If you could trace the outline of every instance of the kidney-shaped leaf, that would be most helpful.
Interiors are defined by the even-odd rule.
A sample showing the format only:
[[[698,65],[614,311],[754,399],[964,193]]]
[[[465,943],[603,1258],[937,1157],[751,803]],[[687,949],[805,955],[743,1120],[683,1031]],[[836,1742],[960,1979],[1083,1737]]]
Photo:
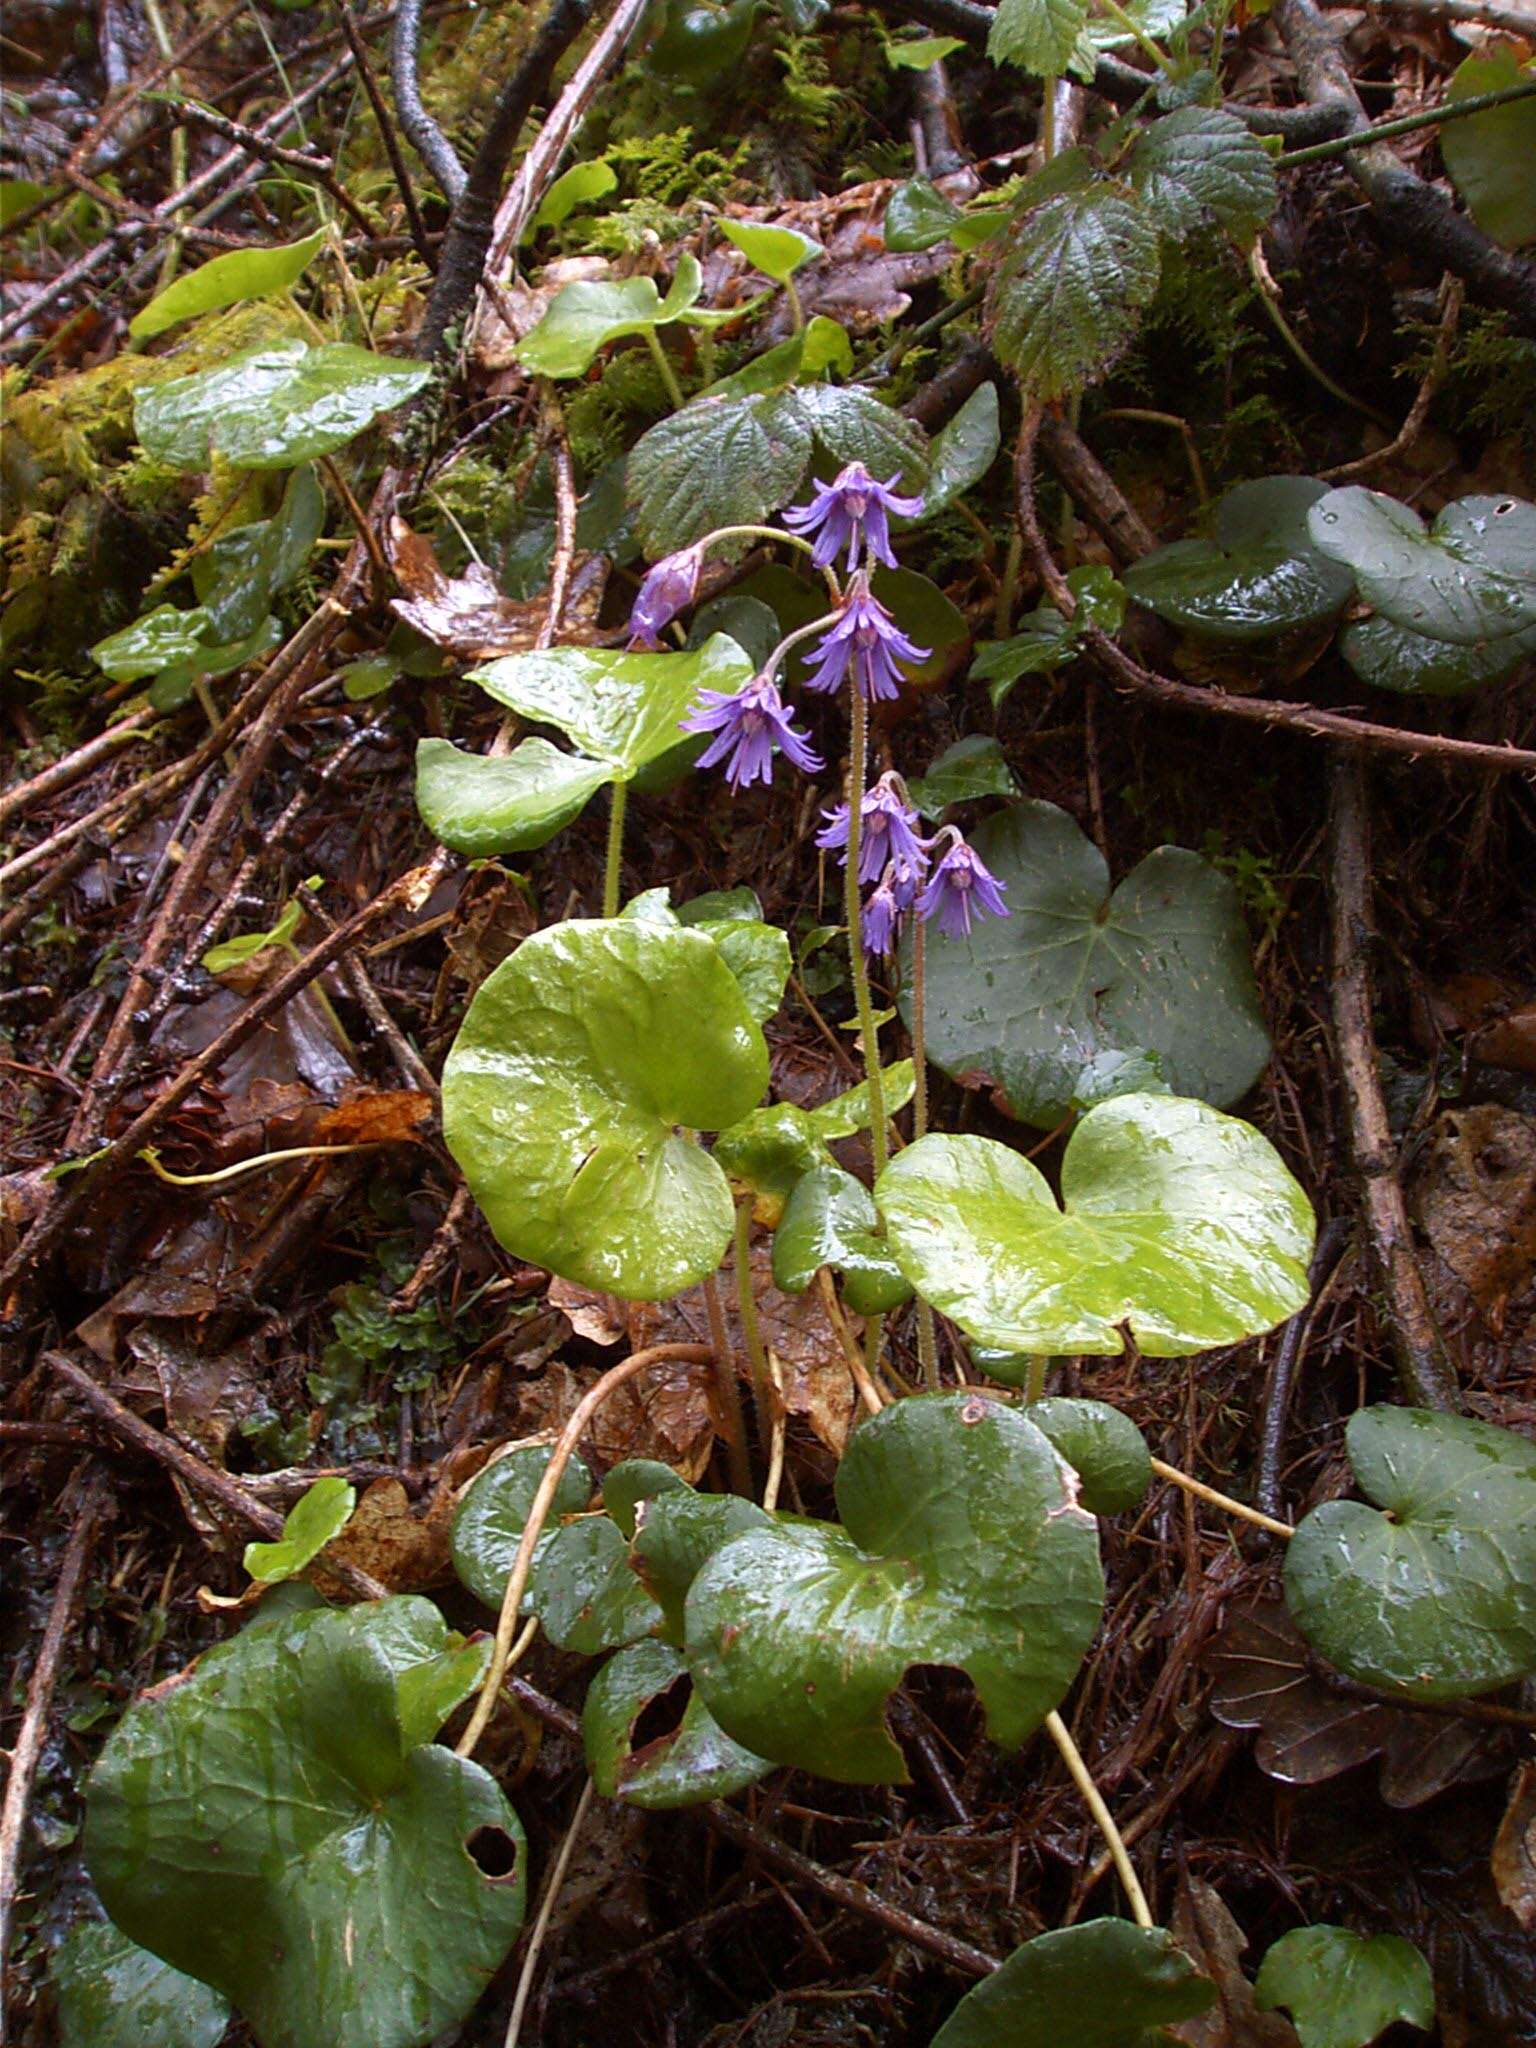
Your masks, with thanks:
[[[1311,507],[1327,494],[1327,486],[1309,477],[1286,475],[1251,480],[1226,492],[1217,509],[1212,540],[1188,539],[1153,550],[1126,570],[1125,585],[1133,598],[1191,635],[1235,642],[1251,641],[1324,623],[1340,611],[1351,595],[1354,580],[1349,569],[1314,545],[1307,521]]]
[[[1415,510],[1383,494],[1355,486],[1329,491],[1309,512],[1312,541],[1324,554],[1353,570],[1361,595],[1386,619],[1414,633],[1462,645],[1506,638],[1536,625],[1536,505],[1511,497],[1472,496],[1446,506],[1427,530]]]
[[[581,1719],[588,1767],[598,1794],[651,1810],[669,1810],[729,1796],[760,1780],[774,1766],[735,1743],[720,1729],[692,1687],[683,1655],[669,1644],[647,1641],[622,1650],[607,1662],[589,1687]],[[653,1735],[644,1728],[646,1712],[661,1713],[671,1723]],[[686,1694],[680,1717],[668,1714],[657,1702],[673,1703]]]
[[[1426,2031],[1435,2025],[1434,1983],[1428,1963],[1411,1942],[1391,1934],[1364,1936],[1344,1928],[1323,1924],[1292,1930],[1269,1948],[1255,1982],[1256,2002],[1262,2011],[1284,2005],[1292,2014],[1302,2048],[1366,2048],[1399,2019]]]
[[[376,418],[418,393],[432,375],[429,363],[384,357],[348,344],[313,345],[290,339],[247,350],[210,369],[139,391],[135,403],[135,432],[148,453],[171,468],[194,471],[206,467],[213,449],[238,468],[282,468],[341,449]]]
[[[518,1445],[483,1468],[466,1487],[455,1508],[450,1539],[454,1568],[462,1583],[488,1607],[499,1609],[521,1535],[551,1452],[548,1443],[535,1442]],[[596,1492],[592,1473],[581,1459],[573,1455],[561,1476],[546,1525],[533,1554],[535,1572],[558,1532],[562,1518],[584,1513]]]
[[[85,1844],[90,1873],[114,1921],[140,1945],[225,1994],[251,2023],[264,2048],[418,2048],[465,2018],[505,1956],[523,1920],[523,1830],[494,1780],[479,1766],[423,1739],[420,1710],[407,1701],[407,1675],[439,1667],[453,1639],[426,1600],[398,1598],[341,1611],[313,1607],[253,1626],[134,1704],[109,1739],[89,1782]]]
[[[1216,2001],[1216,1987],[1200,1972],[1165,1929],[1138,1927],[1126,1920],[1106,1918],[1048,1932],[1016,1948],[997,1971],[968,1993],[933,2040],[932,2048],[1083,2048],[1150,2048],[1164,2027],[1206,2011]]]
[[[969,1084],[992,1083],[1013,1115],[1047,1129],[1068,1116],[1085,1068],[1107,1051],[1156,1053],[1171,1089],[1227,1107],[1247,1092],[1263,1069],[1269,1052],[1237,893],[1227,879],[1191,851],[1172,847],[1156,848],[1111,893],[1105,859],[1064,810],[1032,799],[988,818],[971,836],[979,854],[1007,888],[1008,918],[980,920],[967,939],[929,933],[926,1007],[929,1056],[947,1073]]]
[[[99,1922],[77,1924],[55,1951],[49,1977],[58,1997],[60,2048],[216,2048],[228,2029],[229,2003],[210,1986],[186,1975],[126,1938],[114,1925]]]
[[[735,1495],[702,1494],[680,1485],[646,1500],[637,1512],[632,1531],[630,1564],[662,1611],[658,1635],[679,1647],[685,1640],[685,1601],[694,1580],[708,1559],[730,1539],[748,1529],[771,1526],[771,1517],[752,1501]]]
[[[568,922],[537,933],[487,979],[473,1000],[444,1069],[444,1137],[500,1242],[516,1256],[574,1281],[628,1299],[664,1299],[701,1280],[718,1265],[733,1226],[732,1196],[722,1168],[687,1134],[724,1128],[751,1112],[768,1084],[767,1045],[729,966],[706,933],[618,919]]]
[[[558,379],[583,376],[601,349],[613,340],[648,332],[680,318],[698,298],[703,278],[696,258],[686,254],[679,262],[672,286],[663,300],[652,278],[640,276],[621,280],[577,281],[561,288],[536,326],[517,344],[518,359],[533,373]]]
[[[1350,624],[1340,638],[1340,650],[1355,673],[1372,686],[1405,694],[1456,697],[1503,678],[1536,648],[1536,625],[1500,639],[1467,643],[1455,643],[1412,632],[1377,614]]]
[[[1414,1409],[1372,1407],[1352,1416],[1346,1434],[1350,1459],[1361,1488],[1375,1504],[1329,1501],[1305,1516],[1286,1551],[1286,1604],[1310,1643],[1344,1673],[1373,1685],[1439,1700],[1480,1693],[1536,1672],[1536,1445],[1510,1431],[1477,1420]]]
[[[417,743],[415,791],[417,806],[429,830],[445,845],[474,857],[540,848],[583,810],[593,794],[614,779],[608,765],[577,754],[567,754],[539,735],[524,740],[508,757],[496,758],[470,753],[441,738],[426,736]]]
[[[244,1551],[244,1567],[253,1580],[263,1583],[278,1583],[296,1575],[315,1559],[325,1547],[346,1526],[355,1505],[355,1488],[344,1478],[335,1474],[316,1479],[284,1519],[282,1538],[274,1542],[251,1542]]]
[[[324,229],[291,244],[238,249],[216,257],[180,277],[155,296],[130,322],[129,333],[135,341],[150,339],[185,320],[240,303],[288,291],[329,238],[329,230]]]
[[[1076,1397],[1050,1396],[1031,1403],[1026,1413],[1080,1476],[1082,1504],[1095,1516],[1122,1512],[1139,1504],[1152,1480],[1152,1465],[1146,1442],[1130,1417],[1106,1403]]]
[[[992,1139],[929,1135],[905,1149],[880,1177],[875,1196],[898,1261],[917,1292],[979,1343],[1014,1352],[1118,1354],[1123,1323],[1148,1356],[1180,1356],[1267,1331],[1304,1307],[1315,1222],[1307,1198],[1269,1142],[1248,1125],[1191,1099],[1132,1093],[1089,1110],[1071,1135],[1061,1167],[1062,1207],[1035,1165]]]
[[[804,1293],[821,1267],[831,1267],[843,1276],[845,1301],[860,1315],[877,1314],[896,1308],[910,1298],[911,1290],[884,1241],[873,1199],[862,1183],[838,1166],[821,1166],[803,1176],[792,1190],[773,1240],[774,1283],[786,1293]]]
[[[831,1140],[847,1137],[869,1127],[870,1115],[867,1084],[862,1084],[839,1097],[810,1111],[782,1101],[764,1107],[721,1134],[715,1145],[715,1156],[732,1178],[754,1193],[754,1218],[771,1229],[779,1223],[789,1196],[802,1177],[819,1167],[835,1168],[837,1163],[828,1146]],[[885,1114],[893,1116],[911,1100],[916,1085],[912,1062],[904,1059],[881,1070]]]
[[[913,1397],[889,1407],[854,1433],[838,1471],[835,1491],[843,1525],[794,1520],[746,1532],[719,1548],[695,1579],[686,1603],[687,1661],[706,1704],[727,1733],[759,1754],[849,1783],[901,1782],[907,1770],[883,1720],[886,1702],[907,1668],[915,1663],[953,1665],[968,1673],[986,1710],[989,1733],[1007,1748],[1020,1744],[1065,1694],[1097,1626],[1104,1598],[1095,1521],[1076,1503],[1076,1481],[1044,1436],[1020,1414],[974,1393]]]

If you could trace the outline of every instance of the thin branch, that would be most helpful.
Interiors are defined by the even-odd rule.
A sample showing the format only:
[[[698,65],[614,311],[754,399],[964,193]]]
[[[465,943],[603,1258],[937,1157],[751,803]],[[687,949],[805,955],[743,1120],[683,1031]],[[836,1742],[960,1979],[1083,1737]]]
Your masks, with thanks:
[[[456,204],[466,184],[466,172],[452,145],[422,101],[419,80],[419,56],[422,26],[422,0],[399,0],[395,15],[391,57],[392,89],[402,128],[451,204]]]
[[[366,213],[339,178],[329,158],[286,147],[270,137],[189,98],[177,97],[174,103],[179,117],[207,128],[266,164],[291,170],[321,187],[365,235],[373,237],[383,232],[381,224]]]
[[[336,0],[342,28],[367,97],[406,212],[412,244],[419,258],[430,271],[435,263],[414,187],[394,123],[368,57],[364,40],[347,0]]]

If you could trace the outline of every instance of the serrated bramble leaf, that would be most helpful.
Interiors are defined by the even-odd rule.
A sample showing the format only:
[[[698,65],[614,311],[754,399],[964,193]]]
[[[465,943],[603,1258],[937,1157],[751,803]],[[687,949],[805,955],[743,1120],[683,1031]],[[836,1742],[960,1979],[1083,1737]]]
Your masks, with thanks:
[[[761,523],[794,496],[812,455],[812,427],[788,392],[770,392],[744,396],[705,396],[646,431],[630,453],[626,483],[642,545],[655,558],[688,545],[722,525]]]
[[[1153,122],[1139,137],[1128,166],[1130,177],[1162,228],[1179,238],[1212,221],[1239,242],[1249,241],[1275,210],[1277,187],[1273,160],[1260,139],[1235,116],[1217,108],[1186,106]]]
[[[1049,401],[1077,390],[1101,376],[1131,342],[1141,312],[1155,295],[1159,274],[1158,231],[1145,206],[1104,186],[1052,199],[1027,218],[1014,237],[999,280],[994,303],[994,344],[1000,358],[1014,369],[1028,399]]]
[[[1056,77],[1066,71],[1077,51],[1089,14],[1088,0],[1000,0],[988,37],[987,53],[994,63],[1010,62],[1037,76]]]

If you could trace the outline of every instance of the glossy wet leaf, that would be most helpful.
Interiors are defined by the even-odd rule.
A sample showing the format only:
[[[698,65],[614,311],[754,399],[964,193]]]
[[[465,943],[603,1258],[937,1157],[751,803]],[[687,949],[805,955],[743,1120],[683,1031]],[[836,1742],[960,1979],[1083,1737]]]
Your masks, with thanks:
[[[615,920],[566,923],[534,934],[488,978],[474,998],[444,1069],[444,1137],[500,1242],[515,1256],[585,1285],[629,1299],[663,1299],[702,1279],[718,1265],[732,1230],[732,1196],[720,1165],[679,1130],[723,1130],[752,1111],[768,1084],[767,1048],[735,977],[712,940],[701,932]]]
[[[1011,1114],[1045,1129],[1067,1117],[1083,1071],[1106,1052],[1155,1052],[1171,1089],[1227,1106],[1245,1094],[1262,1072],[1269,1053],[1239,900],[1231,882],[1196,854],[1173,846],[1155,849],[1111,891],[1105,859],[1064,810],[1032,799],[988,818],[969,835],[982,859],[1006,886],[1009,917],[978,921],[969,938],[948,938],[930,926],[927,947],[926,1014],[929,1058],[956,1079],[994,1085]],[[902,1012],[909,1009],[908,969],[904,966]]]
[[[202,606],[183,610],[164,604],[90,648],[91,656],[113,681],[129,683],[160,676],[186,677],[189,687],[192,676],[217,677],[245,664],[276,643],[278,632],[276,619],[264,619],[253,632],[224,645],[215,641],[213,621]]]
[[[1370,685],[1408,695],[1460,696],[1505,677],[1536,649],[1536,626],[1502,639],[1465,644],[1433,639],[1406,629],[1380,615],[1352,623],[1340,637],[1340,650],[1357,676]]]
[[[540,736],[525,739],[508,755],[499,759],[472,753],[430,735],[417,744],[415,796],[423,820],[437,840],[459,852],[478,857],[541,847],[583,810],[593,794],[614,779],[610,766],[578,754],[565,753]]]
[[[933,762],[925,776],[909,781],[909,795],[923,816],[936,821],[949,806],[987,796],[1015,796],[1018,788],[999,741],[989,735],[972,735],[953,744]]]
[[[1118,1513],[1139,1505],[1153,1478],[1150,1454],[1140,1431],[1125,1413],[1105,1403],[1076,1397],[1048,1396],[1029,1404],[1025,1412],[1081,1477],[1083,1505],[1096,1516]],[[990,1368],[1000,1379],[1013,1377]]]
[[[450,1542],[454,1568],[462,1584],[490,1609],[499,1610],[527,1517],[551,1453],[546,1443],[522,1444],[486,1466],[461,1494],[452,1519]],[[564,1517],[585,1513],[595,1492],[592,1474],[581,1459],[573,1456],[561,1477],[546,1526],[534,1551],[535,1569],[545,1554]]]
[[[994,304],[994,346],[999,357],[1014,370],[1028,399],[1050,401],[1082,388],[1106,372],[1133,338],[1141,312],[1155,296],[1160,270],[1158,231],[1147,208],[1105,186],[1060,195],[1035,210],[1014,234],[997,285]],[[994,46],[1005,18],[1001,8],[992,33]],[[1025,0],[1028,5],[1049,4],[1049,0]],[[1067,10],[1084,13],[1067,0]]]
[[[634,1726],[652,1703],[675,1687],[689,1687],[686,1664],[679,1650],[661,1642],[645,1642],[619,1651],[601,1668],[588,1689],[581,1721],[588,1768],[598,1794],[650,1810],[670,1810],[732,1795],[761,1780],[774,1766],[733,1742],[718,1727],[697,1693],[689,1689],[681,1720],[673,1730],[634,1748]]]
[[[1356,1412],[1346,1428],[1349,1456],[1361,1489],[1374,1505],[1342,1500],[1325,1503],[1304,1517],[1286,1553],[1285,1592],[1290,1612],[1312,1646],[1347,1675],[1373,1685],[1437,1700],[1485,1692],[1536,1672],[1536,1444],[1488,1423],[1424,1410],[1375,1407]]]
[[[1061,1166],[1061,1205],[1040,1171],[1020,1154],[991,1139],[929,1135],[905,1149],[887,1168],[874,1193],[898,1262],[918,1293],[981,1344],[1015,1352],[1119,1354],[1124,1323],[1147,1356],[1181,1356],[1271,1329],[1305,1305],[1314,1226],[1310,1204],[1272,1146],[1253,1128],[1200,1102],[1163,1095],[1127,1095],[1103,1103],[1083,1116],[1068,1142]]]
[[[1529,97],[1446,123],[1440,134],[1441,153],[1452,182],[1480,227],[1504,247],[1514,249],[1536,241],[1536,196],[1530,171],[1536,156],[1536,97]],[[1464,60],[1446,87],[1446,104],[1529,83],[1536,74],[1511,44],[1495,43]]]
[[[715,635],[701,649],[661,654],[569,646],[509,655],[470,672],[485,693],[523,717],[558,729],[585,755],[604,764],[615,781],[628,781],[679,747],[681,723],[704,688],[733,693],[751,677],[751,663],[739,647],[724,635]]]
[[[835,1490],[841,1525],[795,1520],[736,1536],[715,1553],[692,1584],[686,1605],[688,1665],[708,1708],[728,1734],[758,1753],[850,1783],[904,1782],[904,1759],[883,1724],[888,1697],[913,1663],[953,1665],[967,1671],[982,1701],[991,1737],[1007,1748],[1018,1746],[1065,1693],[1098,1624],[1104,1594],[1095,1522],[1074,1503],[1075,1481],[1042,1434],[1017,1412],[970,1393],[907,1398],[857,1429],[838,1468]]]
[[[1120,1095],[1135,1093],[1173,1093],[1167,1083],[1161,1059],[1154,1053],[1144,1050],[1103,1052],[1087,1063],[1079,1074],[1074,1087],[1071,1106],[1076,1111],[1084,1111]]]
[[[899,478],[905,490],[922,490],[928,473],[926,437],[920,426],[861,386],[823,384],[800,387],[788,397],[812,433],[817,449],[828,457],[833,470],[857,461],[882,479]]]
[[[774,1283],[785,1293],[804,1293],[821,1267],[831,1267],[842,1277],[844,1301],[858,1314],[871,1315],[894,1309],[910,1298],[911,1290],[883,1239],[872,1196],[862,1183],[840,1168],[823,1166],[802,1176],[790,1195],[773,1240]]]
[[[924,251],[949,238],[957,223],[964,218],[963,210],[925,178],[918,177],[899,183],[891,193],[883,223],[883,237],[887,249],[893,253],[908,253]]]
[[[649,332],[680,318],[696,301],[703,284],[697,259],[685,253],[679,260],[672,284],[663,299],[652,277],[641,276],[618,280],[581,280],[562,287],[536,326],[517,345],[517,358],[531,373],[562,379],[583,376],[604,346],[616,340]]]
[[[1122,47],[1136,40],[1127,22],[1133,24],[1149,36],[1161,39],[1176,31],[1185,20],[1189,12],[1187,0],[1131,0],[1120,12],[1126,17],[1126,22],[1107,14],[1090,20],[1085,31],[1086,38],[1095,50],[1107,50]]]
[[[742,253],[753,267],[781,285],[806,263],[824,254],[823,246],[811,237],[787,228],[722,218],[716,223],[722,235]]]
[[[919,523],[927,523],[984,478],[996,458],[1001,442],[999,403],[996,386],[989,381],[979,386],[933,439],[929,451],[929,471]]]
[[[1149,2048],[1164,2037],[1162,2028],[1206,2011],[1216,2000],[1216,1990],[1163,1928],[1141,1929],[1126,1919],[1100,1919],[1048,1932],[1016,1948],[996,1972],[969,1991],[934,2039],[932,2048],[1067,2048]]]
[[[218,2048],[232,2015],[228,2001],[210,1986],[175,1969],[135,1943],[110,1923],[78,1923],[55,1949],[48,1975],[58,1999],[60,2048]]]
[[[1324,623],[1340,612],[1352,593],[1352,572],[1315,546],[1307,519],[1312,507],[1328,494],[1326,485],[1302,476],[1275,476],[1240,484],[1225,494],[1217,508],[1213,539],[1186,539],[1154,550],[1126,570],[1125,585],[1133,598],[1188,633],[1241,643]]]
[[[622,916],[661,925],[685,926],[703,931],[715,943],[736,978],[750,1010],[759,1023],[765,1022],[779,1009],[793,962],[787,933],[761,919],[761,906],[752,891],[717,892],[672,910],[665,887],[649,891],[625,907]]]
[[[803,1176],[817,1168],[837,1166],[828,1143],[869,1127],[868,1085],[862,1085],[810,1112],[790,1103],[774,1103],[755,1112],[718,1136],[713,1154],[730,1176],[755,1195],[755,1218],[769,1227],[776,1227],[790,1193]],[[882,1070],[883,1098],[887,1116],[895,1115],[913,1097],[915,1078],[911,1061],[900,1061]]]
[[[630,1561],[635,1574],[662,1611],[658,1633],[668,1642],[680,1646],[685,1636],[684,1614],[686,1597],[699,1571],[726,1541],[748,1529],[771,1526],[771,1518],[751,1500],[728,1494],[700,1494],[689,1488],[668,1488],[643,1502],[636,1511]]]
[[[285,1517],[282,1537],[274,1542],[249,1542],[244,1553],[244,1568],[254,1581],[271,1585],[295,1576],[313,1561],[325,1547],[346,1526],[356,1502],[355,1488],[344,1478],[334,1475],[315,1480]]]
[[[554,180],[533,217],[531,230],[562,224],[576,209],[587,205],[615,190],[618,184],[617,174],[605,160],[595,160],[574,164]]]
[[[1272,158],[1259,137],[1224,109],[1190,105],[1158,118],[1140,133],[1127,165],[1132,183],[1167,231],[1180,238],[1213,223],[1239,242],[1248,242],[1270,217],[1276,204],[1277,180]]]
[[[920,71],[965,48],[964,42],[956,37],[945,35],[931,35],[885,44],[885,59],[892,67]]]
[[[528,1606],[555,1648],[591,1656],[649,1635],[659,1623],[658,1607],[630,1567],[628,1542],[606,1514],[591,1514],[558,1529],[534,1571]]]
[[[1502,639],[1536,626],[1536,505],[1512,497],[1470,496],[1444,507],[1427,530],[1416,511],[1383,494],[1355,486],[1330,491],[1310,510],[1309,529],[1315,547],[1353,571],[1361,597],[1387,619],[1408,631],[1461,645]]]
[[[987,52],[994,63],[1010,62],[1037,76],[1057,76],[1065,72],[1076,54],[1089,13],[1088,0],[1000,0],[988,37]]]
[[[430,364],[382,356],[348,344],[311,345],[293,339],[249,349],[208,370],[140,390],[135,399],[135,433],[148,454],[173,469],[198,470],[206,467],[214,450],[233,466],[252,469],[282,468],[341,449],[382,414],[402,404],[422,389],[432,373]]]
[[[130,337],[137,341],[145,341],[188,319],[237,304],[285,292],[293,286],[329,239],[329,229],[323,229],[294,243],[238,249],[216,257],[177,278],[153,298],[129,323]]]
[[[642,543],[653,558],[690,544],[721,525],[762,522],[794,496],[811,457],[812,437],[808,421],[779,392],[742,396],[705,396],[649,429],[636,444],[628,460],[627,485]]]
[[[1411,1942],[1389,1933],[1365,1936],[1339,1926],[1319,1925],[1293,1930],[1268,1949],[1256,1980],[1256,2002],[1263,2011],[1286,2006],[1294,2020],[1302,2048],[1366,2048],[1398,2020],[1427,2031],[1435,2022],[1434,1986],[1428,1964]]]
[[[132,1705],[109,1739],[88,1784],[85,1847],[90,1873],[113,1919],[135,1941],[222,1992],[251,2023],[263,2048],[421,2048],[466,2017],[513,1943],[523,1916],[522,1828],[498,1786],[483,1768],[421,1739],[401,1703],[404,1674],[431,1665],[455,1645],[434,1607],[421,1599],[392,1599],[341,1611],[311,1606],[250,1628]],[[488,1877],[471,1850],[494,1843],[509,1875]]]

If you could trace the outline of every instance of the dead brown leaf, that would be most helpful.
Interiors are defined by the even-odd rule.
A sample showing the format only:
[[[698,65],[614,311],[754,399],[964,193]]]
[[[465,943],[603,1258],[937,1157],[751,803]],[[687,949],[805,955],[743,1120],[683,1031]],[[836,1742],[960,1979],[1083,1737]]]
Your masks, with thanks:
[[[1536,1275],[1536,1120],[1491,1102],[1443,1113],[1420,1156],[1409,1190],[1410,1211],[1442,1262],[1466,1290],[1490,1331],[1496,1336],[1502,1332],[1507,1305]]]
[[[1239,1961],[1248,1946],[1247,1938],[1214,1888],[1188,1875],[1181,1879],[1171,1918],[1171,1930],[1183,1949],[1217,1987],[1218,2001],[1205,2013],[1171,2028],[1171,2035],[1191,2048],[1297,2048],[1297,2037],[1291,2022],[1278,2012],[1262,2012],[1256,2006],[1253,1989]]]
[[[394,612],[424,637],[462,660],[485,660],[535,647],[550,610],[546,595],[520,602],[503,595],[485,564],[472,560],[460,575],[451,575],[440,566],[431,542],[396,516],[391,520],[386,544],[390,563],[404,595],[391,601]],[[567,600],[560,621],[560,638],[567,643],[589,644],[593,639],[608,572],[607,557],[589,554],[575,559]]]
[[[351,1565],[378,1579],[394,1593],[416,1592],[442,1583],[452,1576],[449,1548],[449,1497],[445,1494],[418,1517],[401,1482],[393,1478],[380,1478],[371,1483],[362,1495],[348,1524],[327,1548],[327,1558]]]
[[[434,1113],[432,1098],[423,1091],[401,1090],[362,1094],[325,1112],[316,1123],[313,1140],[316,1144],[358,1144],[403,1142],[415,1138]]]
[[[1536,1764],[1526,1763],[1517,1772],[1510,1800],[1496,1837],[1491,1858],[1491,1868],[1500,1899],[1526,1933],[1536,1933]]]

